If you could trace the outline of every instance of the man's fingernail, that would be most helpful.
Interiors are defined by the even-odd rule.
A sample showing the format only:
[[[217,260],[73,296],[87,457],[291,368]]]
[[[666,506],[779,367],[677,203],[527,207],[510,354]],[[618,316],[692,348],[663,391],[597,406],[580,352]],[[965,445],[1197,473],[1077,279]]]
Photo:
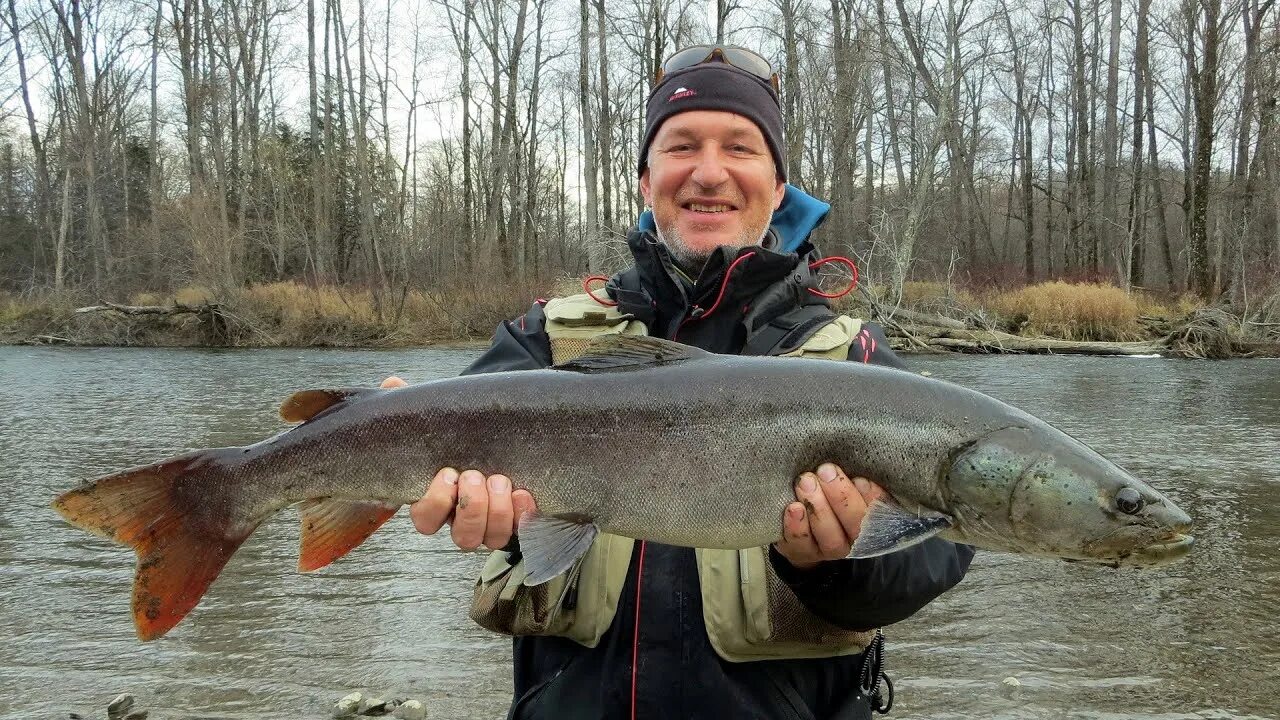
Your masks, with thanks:
[[[491,476],[489,479],[489,488],[492,493],[501,494],[506,493],[509,488],[509,480],[503,476]]]
[[[867,479],[860,477],[856,477],[852,480],[859,493],[865,496],[871,493],[871,485]]]
[[[800,486],[802,490],[808,493],[815,492],[817,488],[815,479],[813,474],[809,473],[805,473],[801,475]]]
[[[803,507],[797,505],[793,505],[788,507],[787,511],[790,517],[794,520],[801,520],[804,516],[804,511]]]
[[[827,463],[820,466],[817,470],[818,477],[824,481],[822,482],[830,482],[836,478],[838,473],[835,466],[829,463]]]
[[[466,474],[466,481],[468,485],[476,486],[483,485],[485,478],[481,473],[473,471]]]
[[[459,474],[454,468],[447,468],[441,472],[441,479],[446,483],[450,485],[456,485],[459,479]]]

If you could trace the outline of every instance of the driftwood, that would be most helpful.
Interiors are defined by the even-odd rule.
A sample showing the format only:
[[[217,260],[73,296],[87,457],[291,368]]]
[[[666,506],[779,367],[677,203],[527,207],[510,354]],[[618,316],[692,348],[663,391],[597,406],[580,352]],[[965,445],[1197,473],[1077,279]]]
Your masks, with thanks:
[[[1045,353],[1107,355],[1147,355],[1169,352],[1167,339],[1131,342],[1076,341],[1051,338],[1031,338],[998,331],[933,327],[920,325],[903,325],[895,323],[885,327],[892,344],[905,348],[922,345],[929,348],[966,352],[991,353]]]
[[[171,305],[150,305],[134,306],[103,301],[102,304],[78,308],[73,312],[78,315],[82,314],[104,312],[113,312],[129,316],[146,316],[169,317],[186,314],[193,314],[198,317],[204,332],[206,345],[226,345],[228,338],[228,315],[219,303],[207,303],[196,305],[190,305],[176,302]]]
[[[903,308],[887,311],[878,304],[874,306],[873,315],[877,321],[887,324],[900,324],[904,321],[916,325],[947,328],[958,330],[965,330],[968,326],[962,321],[946,317],[919,312]]]
[[[220,311],[220,306],[215,303],[211,304],[191,305],[176,303],[172,305],[161,305],[137,306],[125,305],[104,301],[101,305],[89,306],[78,308],[73,312],[77,314],[112,311],[128,315],[170,315],[188,314],[215,313]]]

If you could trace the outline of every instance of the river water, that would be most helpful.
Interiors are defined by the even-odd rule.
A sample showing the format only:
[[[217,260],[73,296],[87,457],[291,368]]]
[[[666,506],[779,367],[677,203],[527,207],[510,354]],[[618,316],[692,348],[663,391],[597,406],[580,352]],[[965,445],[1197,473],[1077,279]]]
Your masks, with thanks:
[[[350,689],[424,700],[434,718],[501,718],[510,694],[509,644],[469,623],[464,609],[482,556],[458,552],[445,537],[420,537],[403,512],[352,554],[317,574],[296,573],[297,513],[279,513],[250,538],[191,616],[164,639],[143,645],[135,637],[128,610],[133,553],[66,526],[48,506],[53,496],[84,479],[193,448],[245,444],[281,429],[274,407],[294,388],[367,385],[395,372],[412,382],[454,375],[474,357],[475,350],[371,351],[0,348],[0,718],[66,718],[71,711],[97,717],[117,692],[133,692],[154,718],[323,718]],[[1185,561],[1162,569],[1118,571],[980,551],[966,580],[913,618],[887,630],[889,670],[899,690],[895,718],[1085,718],[1089,719],[1280,718],[1280,362],[1240,360],[1215,363],[1153,359],[1014,357],[911,358],[912,366],[1010,401],[1079,437],[1173,497],[1196,521],[1197,547]]]

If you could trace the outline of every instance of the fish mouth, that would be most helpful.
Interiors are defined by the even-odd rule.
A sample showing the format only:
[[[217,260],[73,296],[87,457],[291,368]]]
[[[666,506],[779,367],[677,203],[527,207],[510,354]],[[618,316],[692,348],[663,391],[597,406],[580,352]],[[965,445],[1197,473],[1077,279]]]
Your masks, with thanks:
[[[1130,557],[1130,564],[1141,565],[1152,565],[1166,563],[1186,555],[1194,544],[1194,536],[1182,533],[1174,533],[1169,537],[1134,551]]]
[[[1120,557],[1112,559],[1094,559],[1082,561],[1114,568],[1125,567],[1151,567],[1169,563],[1186,555],[1194,545],[1194,537],[1188,534],[1175,532],[1162,539],[1145,546],[1135,549]]]

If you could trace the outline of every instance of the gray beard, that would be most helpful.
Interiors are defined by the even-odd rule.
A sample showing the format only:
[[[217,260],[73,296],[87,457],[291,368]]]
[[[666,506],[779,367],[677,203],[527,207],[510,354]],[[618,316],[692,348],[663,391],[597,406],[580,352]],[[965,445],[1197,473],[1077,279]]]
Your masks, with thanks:
[[[673,258],[685,271],[695,275],[703,268],[714,249],[700,252],[690,249],[677,230],[673,228],[670,232],[665,232],[659,227],[655,230],[659,240],[665,244]],[[749,229],[744,231],[738,239],[723,245],[728,247],[739,248],[760,245],[768,231],[767,225],[756,237],[752,237]]]

